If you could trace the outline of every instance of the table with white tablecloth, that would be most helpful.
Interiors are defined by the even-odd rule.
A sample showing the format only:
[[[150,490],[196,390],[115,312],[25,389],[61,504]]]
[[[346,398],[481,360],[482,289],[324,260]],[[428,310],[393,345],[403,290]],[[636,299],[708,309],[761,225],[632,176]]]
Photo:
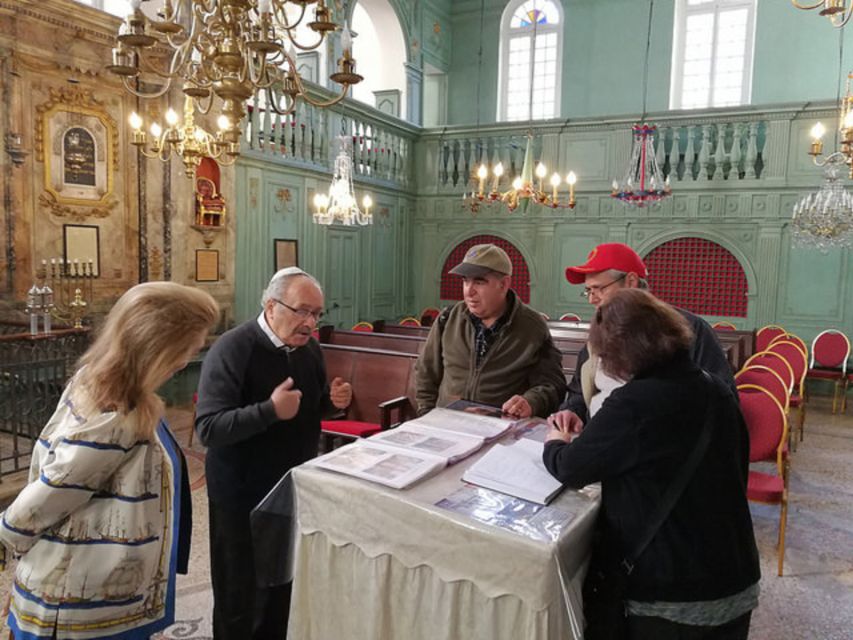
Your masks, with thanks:
[[[599,502],[596,491],[563,491],[550,506],[570,516],[552,540],[536,539],[484,523],[434,505],[464,486],[460,476],[483,451],[403,491],[304,465],[295,469],[264,502],[286,505],[278,511],[295,508],[296,518],[292,520],[294,550],[262,552],[256,562],[268,568],[276,563],[275,556],[287,555],[292,562],[293,586],[289,638],[293,640],[440,640],[444,639],[523,640],[582,638],[581,586]],[[270,528],[261,521],[253,526],[269,535]]]

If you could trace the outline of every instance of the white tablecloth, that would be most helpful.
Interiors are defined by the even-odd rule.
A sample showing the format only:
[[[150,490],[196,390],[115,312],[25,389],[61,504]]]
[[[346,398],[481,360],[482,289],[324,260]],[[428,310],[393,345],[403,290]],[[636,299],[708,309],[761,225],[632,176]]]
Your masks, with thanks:
[[[445,639],[522,640],[582,638],[581,588],[598,501],[596,494],[565,491],[550,505],[573,516],[555,542],[542,542],[480,522],[433,505],[463,486],[460,475],[479,456],[475,456],[405,490],[401,491],[305,465],[292,471],[298,523],[289,640],[441,640]]]

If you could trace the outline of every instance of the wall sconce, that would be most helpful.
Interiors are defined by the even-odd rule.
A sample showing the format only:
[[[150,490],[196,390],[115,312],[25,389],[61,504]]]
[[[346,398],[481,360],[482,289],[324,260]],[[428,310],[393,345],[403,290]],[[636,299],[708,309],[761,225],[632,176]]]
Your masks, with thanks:
[[[29,153],[22,148],[22,138],[20,134],[11,132],[8,132],[5,137],[5,149],[15,166],[20,167]]]

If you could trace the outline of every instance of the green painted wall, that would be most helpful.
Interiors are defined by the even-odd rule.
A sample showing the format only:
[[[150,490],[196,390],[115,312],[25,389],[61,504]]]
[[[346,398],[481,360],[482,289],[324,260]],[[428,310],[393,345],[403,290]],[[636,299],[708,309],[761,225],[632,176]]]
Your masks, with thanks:
[[[641,113],[643,99],[642,82],[649,3],[638,0],[562,0],[565,26],[563,52],[561,118],[601,117]],[[752,105],[760,105],[835,99],[838,73],[839,30],[831,28],[827,20],[812,12],[797,10],[787,1],[759,0],[757,10],[753,75]],[[486,0],[481,39],[481,13],[479,0],[463,0],[452,5],[453,34],[449,75],[448,124],[476,124],[479,104],[479,123],[495,122],[498,84],[500,18],[506,3],[502,0]],[[654,8],[649,66],[647,112],[667,111],[669,102],[675,0],[656,0]],[[853,69],[853,33],[845,33],[844,72]],[[478,52],[482,41],[483,51],[482,73],[478,75]]]
[[[517,141],[527,127],[485,126],[494,119],[497,81],[497,30],[504,2],[486,0],[484,58],[479,111],[482,127],[421,130],[408,161],[414,163],[414,184],[403,186],[387,183],[370,185],[377,204],[377,224],[367,228],[320,227],[312,224],[307,204],[318,184],[325,191],[330,175],[258,154],[245,153],[238,164],[236,317],[244,320],[257,312],[259,294],[273,270],[273,238],[297,238],[301,264],[325,284],[332,323],[345,327],[363,319],[397,318],[438,303],[440,269],[451,248],[472,235],[491,232],[517,244],[530,265],[533,306],[554,316],[570,310],[589,318],[589,307],[561,275],[565,265],[583,261],[591,246],[604,241],[626,241],[643,253],[676,236],[695,235],[716,241],[734,254],[744,267],[749,283],[749,316],[734,321],[746,329],[777,321],[807,339],[831,325],[853,334],[853,288],[849,251],[816,252],[792,248],[787,224],[795,201],[820,183],[820,174],[806,154],[809,127],[819,118],[828,124],[835,117],[830,105],[802,107],[807,100],[834,99],[838,33],[816,14],[796,10],[787,2],[759,0],[753,97],[760,108],[667,114],[673,2],[656,1],[648,108],[662,124],[698,129],[710,122],[746,125],[761,119],[762,178],[732,181],[715,178],[675,181],[673,197],[657,210],[625,211],[609,198],[609,180],[621,175],[630,147],[629,125],[641,108],[642,55],[645,44],[646,4],[637,0],[566,0],[566,36],[562,113],[572,121],[537,124],[543,156],[579,173],[578,206],[573,212],[533,209],[525,215],[498,210],[474,215],[460,207],[464,181],[456,186],[439,183],[440,146],[450,139],[490,138]],[[480,28],[480,0],[415,2],[419,15],[413,31],[421,35],[419,64],[426,61],[437,69],[447,63],[450,123],[474,125],[477,116],[476,73]],[[853,42],[845,55],[853,69]],[[291,201],[281,201],[282,189],[290,190]],[[793,103],[797,106],[782,109],[769,103]]]

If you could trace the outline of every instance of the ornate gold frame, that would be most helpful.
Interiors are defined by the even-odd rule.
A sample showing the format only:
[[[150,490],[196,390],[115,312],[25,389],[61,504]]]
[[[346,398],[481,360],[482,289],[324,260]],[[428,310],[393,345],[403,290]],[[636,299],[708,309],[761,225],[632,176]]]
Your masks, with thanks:
[[[65,87],[58,89],[50,89],[50,99],[36,108],[34,144],[36,160],[44,164],[44,190],[38,201],[56,216],[80,219],[87,217],[107,217],[118,202],[113,196],[115,176],[118,169],[118,144],[117,125],[102,103],[93,97],[91,91],[70,87]],[[57,131],[51,132],[52,125],[59,114],[72,114],[63,117],[68,121],[78,120],[81,126],[89,124],[88,130],[95,145],[96,181],[91,191],[95,191],[90,198],[79,193],[70,197],[57,190],[53,174],[55,168],[52,164],[62,157],[54,147],[58,142],[55,138]],[[97,180],[97,165],[102,165],[100,185]],[[88,188],[84,187],[76,190],[85,192]],[[61,135],[69,130],[69,125]]]

